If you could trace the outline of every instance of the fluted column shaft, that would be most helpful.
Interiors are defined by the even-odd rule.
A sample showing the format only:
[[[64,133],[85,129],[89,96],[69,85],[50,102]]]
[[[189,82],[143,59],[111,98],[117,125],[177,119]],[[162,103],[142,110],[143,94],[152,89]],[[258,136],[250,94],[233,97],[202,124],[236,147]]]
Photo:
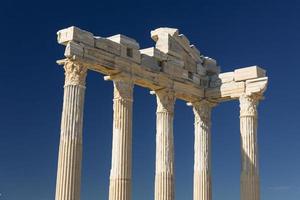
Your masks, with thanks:
[[[113,133],[112,156],[112,162],[110,176],[109,200],[131,200],[131,187],[132,147],[132,114],[133,92],[133,84],[128,80],[115,80],[114,83],[114,100],[113,108],[114,112],[113,117]]]
[[[211,107],[214,105],[205,100],[199,102],[193,103],[194,109],[193,107],[195,118],[195,130],[194,153],[194,189],[193,200],[212,200],[211,171]]]
[[[260,200],[259,172],[258,148],[257,143],[257,108],[259,100],[257,96],[242,95],[239,100],[240,100],[240,120],[241,142],[241,200]]]
[[[156,92],[157,102],[157,117],[156,149],[156,158],[155,181],[155,200],[174,200],[174,152],[173,129],[173,118],[175,98],[173,92],[168,90],[164,90]]]
[[[58,164],[56,191],[56,200],[80,200],[81,171],[82,151],[82,138],[83,116],[84,99],[85,89],[85,82],[87,69],[83,66],[75,64],[71,62],[67,62],[64,67],[65,71],[65,78],[64,95],[62,116],[61,125],[61,129]]]

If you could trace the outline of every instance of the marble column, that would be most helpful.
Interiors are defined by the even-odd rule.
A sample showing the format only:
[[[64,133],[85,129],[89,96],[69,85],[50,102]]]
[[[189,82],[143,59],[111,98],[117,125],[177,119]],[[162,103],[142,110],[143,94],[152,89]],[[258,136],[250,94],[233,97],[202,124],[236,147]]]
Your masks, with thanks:
[[[212,200],[211,171],[211,109],[213,106],[213,104],[205,100],[201,100],[203,101],[193,103],[193,108],[195,119],[194,125],[195,130],[194,153],[194,189],[193,200]]]
[[[258,148],[257,141],[257,108],[259,101],[258,96],[253,95],[251,96],[247,95],[243,95],[239,98],[240,104],[240,121],[241,143],[241,200],[260,200],[259,172]]]
[[[132,154],[132,115],[133,93],[133,83],[129,80],[114,80],[114,100],[113,108],[114,112],[113,117],[113,131],[112,154],[112,160],[110,176],[109,196],[109,200],[131,200],[131,188]]]
[[[67,62],[64,66],[65,72],[65,78],[64,95],[60,137],[59,152],[57,176],[56,189],[56,200],[80,200],[81,171],[82,151],[82,137],[83,117],[83,113],[85,89],[85,81],[87,72],[87,68],[83,66],[71,62]]]
[[[155,200],[174,200],[174,152],[173,129],[173,123],[174,107],[175,101],[174,92],[169,90],[161,90],[156,92],[157,102],[157,117],[156,149],[156,158],[155,181]]]

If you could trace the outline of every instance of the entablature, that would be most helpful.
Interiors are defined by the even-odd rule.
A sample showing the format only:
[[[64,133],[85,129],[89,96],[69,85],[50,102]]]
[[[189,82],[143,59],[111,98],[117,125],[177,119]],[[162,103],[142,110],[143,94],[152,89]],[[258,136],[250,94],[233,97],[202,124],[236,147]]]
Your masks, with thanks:
[[[58,43],[66,46],[64,54],[66,58],[57,62],[60,64],[71,61],[85,66],[89,69],[104,74],[108,80],[112,77],[118,75],[126,76],[131,78],[134,84],[147,88],[153,91],[168,88],[174,90],[176,98],[190,102],[194,102],[200,99],[210,99],[218,102],[237,98],[243,93],[263,93],[266,88],[267,82],[267,78],[264,70],[256,66],[238,69],[233,72],[220,73],[220,68],[215,59],[203,56],[198,49],[193,45],[191,45],[188,39],[176,29],[170,28],[159,28],[151,32],[151,37],[156,43],[155,47],[141,49],[138,43],[134,39],[119,34],[105,38],[96,36],[89,32],[75,27],[70,27],[65,29],[58,31]]]

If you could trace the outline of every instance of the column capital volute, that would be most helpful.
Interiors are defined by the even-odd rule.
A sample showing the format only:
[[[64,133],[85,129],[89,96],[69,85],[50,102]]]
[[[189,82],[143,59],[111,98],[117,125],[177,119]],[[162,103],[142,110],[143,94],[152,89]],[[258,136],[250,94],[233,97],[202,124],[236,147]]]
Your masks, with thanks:
[[[257,117],[257,109],[259,102],[259,101],[263,99],[263,96],[260,94],[251,94],[251,95],[243,93],[239,98],[240,106],[240,117],[249,116],[253,116]]]
[[[87,71],[88,69],[86,66],[79,63],[68,60],[67,60],[62,64],[64,65],[65,75],[65,86],[72,85],[76,85],[85,87]]]

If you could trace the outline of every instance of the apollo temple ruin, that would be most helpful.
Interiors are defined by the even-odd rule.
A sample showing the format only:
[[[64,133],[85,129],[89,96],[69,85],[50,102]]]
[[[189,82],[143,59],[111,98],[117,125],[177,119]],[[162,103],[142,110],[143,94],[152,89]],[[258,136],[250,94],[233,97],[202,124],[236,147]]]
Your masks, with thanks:
[[[263,94],[266,89],[268,80],[265,70],[257,66],[253,66],[237,69],[231,72],[220,73],[220,67],[214,59],[205,56],[182,34],[177,29],[169,28],[159,28],[151,32],[151,36],[155,43],[155,47],[140,49],[139,44],[133,39],[120,34],[109,37],[100,37],[76,27],[69,27],[58,32],[58,43],[65,46],[64,59],[57,61],[58,65],[64,65],[65,76],[63,105],[56,186],[56,200],[80,200],[82,152],[82,133],[84,100],[86,85],[86,75],[89,70],[95,71],[104,75],[104,80],[112,81],[114,86],[113,109],[113,129],[112,154],[109,191],[109,200],[131,200],[132,160],[132,122],[133,90],[135,85],[149,89],[157,98],[156,145],[155,186],[154,196],[155,200],[174,200],[174,152],[173,129],[174,106],[176,99],[184,100],[194,110],[194,157],[193,200],[212,200],[211,161],[211,111],[213,107],[225,101],[238,100],[240,104],[241,162],[240,195],[241,200],[260,200],[259,171],[257,135],[257,109],[259,101],[263,99]]]

